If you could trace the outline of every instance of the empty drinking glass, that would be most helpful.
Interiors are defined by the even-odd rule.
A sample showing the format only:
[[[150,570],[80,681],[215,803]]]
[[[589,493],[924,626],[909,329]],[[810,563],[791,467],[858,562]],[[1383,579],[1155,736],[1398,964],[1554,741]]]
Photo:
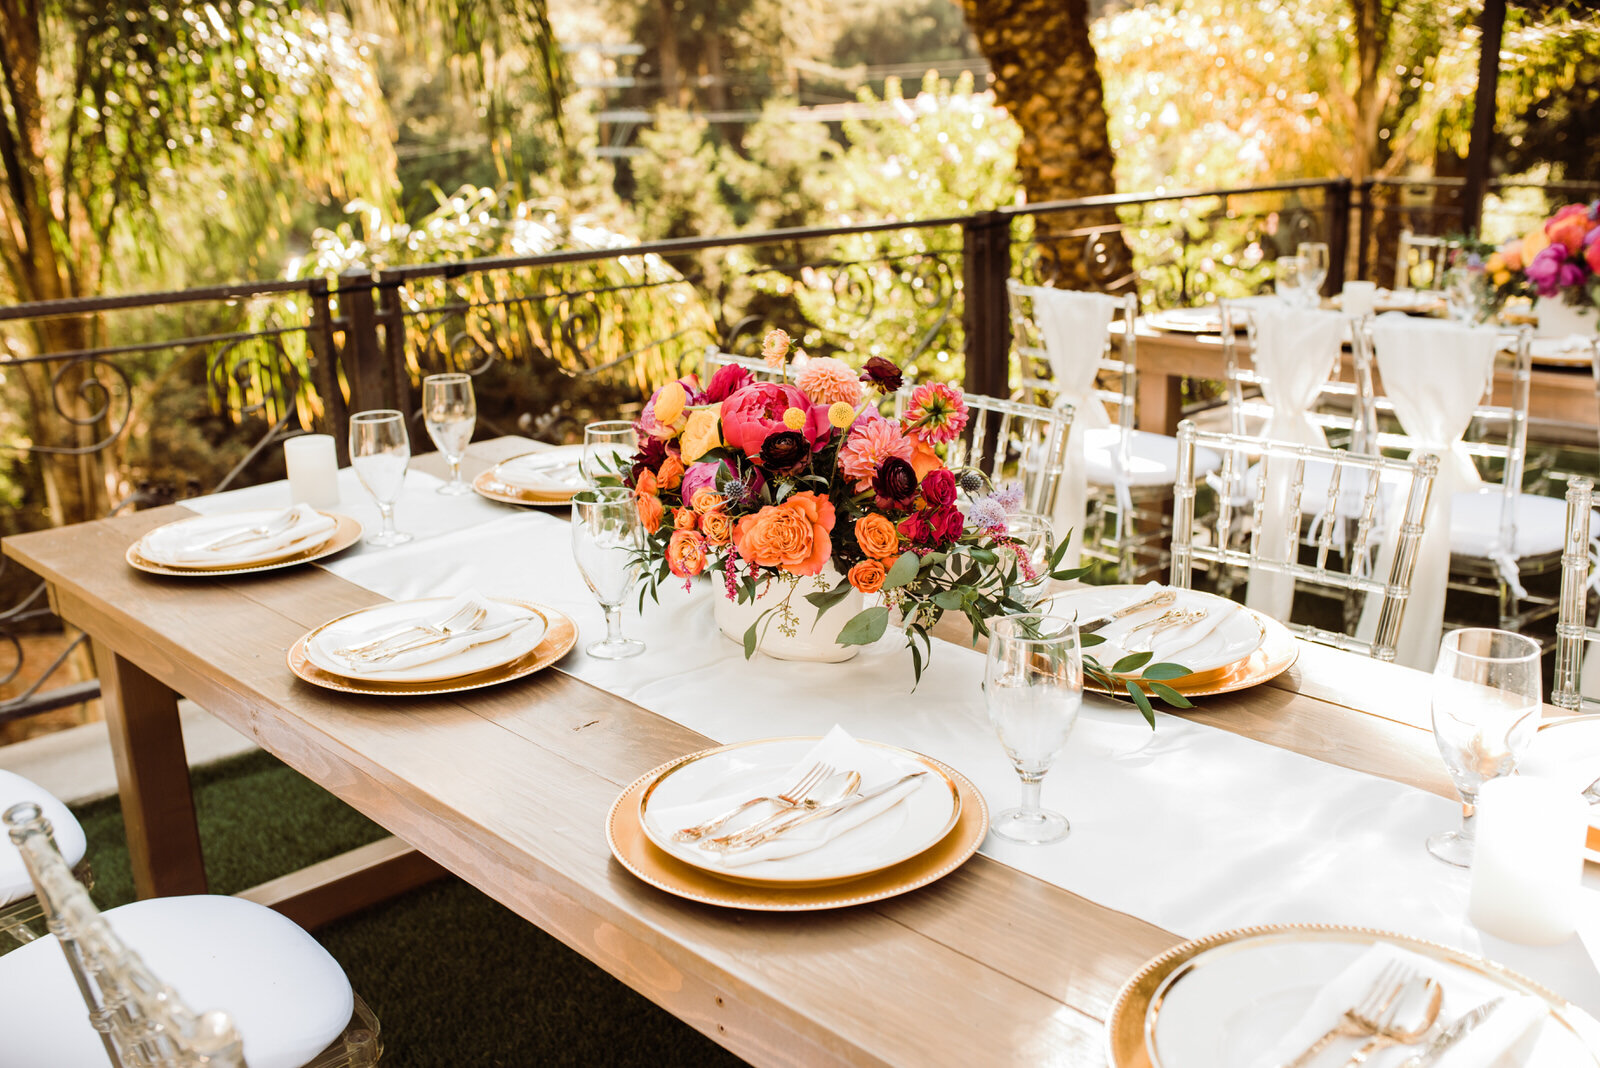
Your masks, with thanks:
[[[1075,617],[1031,614],[991,619],[984,687],[988,717],[1022,781],[1021,805],[995,815],[990,828],[999,837],[1026,844],[1044,844],[1064,838],[1071,827],[1063,815],[1040,807],[1042,781],[1067,741],[1081,709],[1083,682],[1081,653]]]
[[[626,469],[628,459],[638,450],[638,437],[633,423],[625,420],[608,420],[588,423],[585,427],[583,452],[580,464],[580,475],[589,486],[617,485],[622,471]]]
[[[580,491],[572,498],[572,533],[574,554],[580,573],[604,610],[607,627],[606,638],[588,646],[586,652],[591,656],[602,659],[621,659],[641,654],[645,648],[644,642],[623,638],[621,631],[621,606],[632,590],[637,571],[635,554],[642,546],[642,528],[633,494],[622,488],[593,488]]]
[[[1008,568],[1012,559],[1018,559],[1019,567],[1017,598],[1031,607],[1042,597],[1047,577],[1049,559],[1055,548],[1053,525],[1048,517],[1029,512],[1020,512],[1006,517],[1007,530],[1006,537],[1016,544],[1002,549],[1002,564]],[[1021,566],[1024,559],[1027,566]]]
[[[1280,256],[1274,262],[1274,292],[1281,300],[1292,306],[1303,306],[1303,280],[1305,273],[1303,261],[1297,256]]]
[[[1465,324],[1476,324],[1485,320],[1489,304],[1489,290],[1486,271],[1463,266],[1449,268],[1444,277],[1444,286],[1447,308],[1452,319]]]
[[[1304,303],[1308,306],[1316,306],[1320,300],[1320,294],[1329,272],[1330,258],[1329,245],[1321,242],[1301,242],[1297,248],[1297,257],[1301,262],[1302,268],[1301,285],[1304,295]]]
[[[1436,833],[1427,839],[1427,848],[1435,856],[1457,866],[1470,866],[1474,847],[1474,806],[1483,782],[1513,773],[1539,727],[1541,708],[1540,646],[1532,639],[1510,632],[1484,628],[1466,628],[1447,633],[1442,641],[1432,683],[1432,718],[1435,741],[1464,804],[1461,830]]]
[[[377,533],[368,535],[366,539],[370,544],[385,547],[398,545],[411,541],[413,535],[396,530],[393,517],[394,505],[403,488],[410,455],[409,439],[402,413],[396,410],[384,409],[357,413],[351,417],[349,450],[353,466],[363,485],[374,498],[381,516],[381,530]]]
[[[422,406],[426,429],[434,444],[450,464],[451,478],[436,491],[445,495],[460,495],[470,493],[472,488],[461,479],[460,464],[474,431],[476,410],[471,376],[462,373],[428,375],[423,381]]]

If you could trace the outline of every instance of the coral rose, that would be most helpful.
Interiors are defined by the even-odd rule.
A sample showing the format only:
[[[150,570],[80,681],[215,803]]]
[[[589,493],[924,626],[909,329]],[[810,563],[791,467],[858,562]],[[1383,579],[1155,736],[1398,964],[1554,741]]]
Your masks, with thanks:
[[[770,434],[784,430],[783,417],[788,408],[796,407],[808,410],[809,404],[799,389],[791,385],[758,381],[736,392],[721,405],[722,436],[730,447],[741,449],[752,461],[759,458],[762,444]]]
[[[697,515],[691,508],[678,508],[673,511],[673,525],[676,530],[695,530],[697,525]]]
[[[656,473],[655,477],[659,490],[673,490],[678,488],[681,482],[685,467],[679,458],[669,454]]]
[[[881,590],[888,568],[885,562],[872,558],[861,560],[850,569],[847,578],[852,587],[863,593],[875,593]]]
[[[714,490],[709,488],[702,488],[694,493],[690,501],[690,506],[697,514],[704,515],[714,510],[720,509],[725,503],[724,498]]]
[[[636,505],[638,517],[646,533],[652,534],[659,530],[664,518],[664,507],[659,497],[643,494],[639,494],[636,498]]]
[[[796,384],[814,404],[826,405],[842,402],[854,407],[862,398],[862,386],[855,372],[843,361],[830,357],[811,358],[796,377]]]
[[[705,540],[699,533],[688,530],[678,530],[670,536],[665,555],[669,570],[678,577],[691,577],[699,575],[705,570],[708,560]]]
[[[780,568],[790,573],[805,576],[818,574],[831,556],[831,541],[829,534],[836,520],[832,502],[812,491],[801,491],[793,494],[781,503],[764,507],[756,513],[740,519],[734,531],[734,544],[742,559],[762,566]]]
[[[870,557],[881,560],[887,559],[897,555],[899,546],[899,536],[894,522],[882,514],[871,513],[856,521],[854,528],[855,537],[863,553]]]
[[[636,492],[642,496],[658,496],[658,479],[654,472],[647,470],[639,474],[636,485]]]
[[[723,444],[721,430],[720,404],[714,404],[707,407],[697,409],[690,413],[685,423],[679,443],[684,463],[693,463],[710,450]]]
[[[700,518],[701,532],[709,544],[718,546],[727,544],[732,540],[734,525],[733,521],[723,510],[715,509],[703,513]]]

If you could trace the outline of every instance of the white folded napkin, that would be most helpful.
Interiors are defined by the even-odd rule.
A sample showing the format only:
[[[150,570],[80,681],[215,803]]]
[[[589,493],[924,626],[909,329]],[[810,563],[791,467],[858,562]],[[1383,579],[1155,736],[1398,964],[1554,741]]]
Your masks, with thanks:
[[[1400,961],[1421,975],[1439,980],[1444,994],[1438,1019],[1445,1025],[1495,997],[1506,997],[1490,1016],[1445,1052],[1435,1068],[1498,1068],[1502,1065],[1527,1065],[1549,1010],[1537,997],[1508,994],[1498,985],[1442,963],[1386,943],[1376,943],[1322,987],[1306,1011],[1265,1054],[1252,1062],[1255,1068],[1275,1068],[1288,1062],[1340,1021],[1344,1012],[1361,1000],[1381,971],[1392,961]],[[1419,1050],[1414,1047],[1388,1049],[1366,1061],[1370,1068],[1392,1068]],[[1346,1058],[1360,1046],[1356,1038],[1345,1038],[1334,1052]],[[1323,1051],[1326,1063],[1340,1063],[1334,1053]]]
[[[1195,647],[1213,634],[1220,626],[1242,610],[1236,605],[1208,601],[1206,616],[1198,622],[1164,631],[1156,636],[1152,644],[1150,664],[1165,662],[1182,662],[1180,654]],[[1114,621],[1096,632],[1105,638],[1105,646],[1096,646],[1090,650],[1103,665],[1108,667],[1127,653],[1126,643],[1143,645],[1147,631],[1134,632],[1134,628],[1157,618],[1165,612],[1188,608],[1181,595],[1177,604],[1158,610],[1150,610]],[[1146,587],[1152,592],[1160,586],[1152,582]],[[1129,675],[1136,677],[1142,673],[1142,669]],[[1137,600],[1146,594],[1140,594],[1131,599]]]
[[[569,449],[552,450],[527,454],[504,462],[496,469],[501,480],[517,488],[547,494],[568,493],[583,489],[585,485],[579,469],[581,450],[581,446],[576,453]]]
[[[1531,340],[1530,347],[1533,354],[1546,356],[1587,354],[1593,351],[1594,337],[1578,334],[1566,335],[1568,336],[1536,338]]]
[[[214,523],[192,523],[151,532],[141,550],[142,554],[159,563],[181,566],[244,564],[271,556],[287,555],[313,548],[327,541],[337,528],[337,520],[302,503],[278,513],[252,513],[231,526]],[[232,534],[242,534],[253,527],[273,525],[292,515],[294,520],[277,534],[245,540],[219,549],[202,548],[205,544],[222,540]]]
[[[837,773],[858,772],[861,776],[860,791],[864,792],[901,778],[908,770],[874,747],[863,745],[837,724],[790,768],[762,783],[699,801],[650,811],[647,816],[660,837],[669,838],[674,832],[712,818],[754,796],[776,793],[794,784],[804,772],[820,761],[831,765]],[[816,850],[841,835],[884,814],[926,784],[931,775],[907,783],[831,817],[816,820],[752,849],[724,854],[686,844],[681,848],[695,850],[702,863],[729,868],[747,868],[760,863],[799,855]],[[772,814],[770,806],[756,806],[746,815],[719,833],[728,833]]]
[[[490,599],[475,591],[469,591],[442,605],[428,605],[426,611],[412,619],[389,620],[383,625],[352,631],[329,628],[317,635],[318,652],[338,664],[343,672],[355,676],[386,675],[447,659],[469,649],[489,644],[480,640],[489,634],[495,634],[493,641],[500,641],[520,630],[536,618],[501,602]],[[440,622],[449,618],[468,606],[482,607],[486,614],[473,630],[379,662],[368,662],[341,656],[338,651],[377,638],[406,626]]]

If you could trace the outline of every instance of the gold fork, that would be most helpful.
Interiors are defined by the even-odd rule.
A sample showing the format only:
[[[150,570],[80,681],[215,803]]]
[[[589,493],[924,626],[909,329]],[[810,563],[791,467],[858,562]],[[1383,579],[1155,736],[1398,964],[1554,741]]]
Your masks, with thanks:
[[[1421,979],[1414,977],[1384,1016],[1375,1034],[1346,1061],[1345,1068],[1360,1068],[1371,1054],[1392,1045],[1412,1045],[1422,1039],[1432,1028],[1438,1016],[1442,1001],[1442,988],[1434,978]],[[1418,994],[1426,998],[1419,1013],[1407,1021],[1400,1021],[1400,1013]]]
[[[812,789],[834,773],[832,766],[823,762],[817,762],[804,772],[794,784],[780,793],[752,798],[713,818],[696,825],[678,830],[673,835],[674,840],[682,842],[696,841],[719,829],[729,821],[755,805],[774,802],[792,809],[801,804]]]
[[[1414,971],[1397,961],[1391,961],[1378,975],[1361,999],[1345,1012],[1337,1023],[1292,1061],[1286,1063],[1282,1068],[1302,1068],[1311,1061],[1330,1043],[1338,1037],[1371,1037],[1378,1032],[1383,1015],[1396,1000],[1405,987],[1415,976]]]
[[[437,622],[424,621],[400,627],[378,637],[346,648],[335,651],[337,655],[351,659],[363,659],[376,655],[386,647],[403,638],[409,641],[413,635],[420,637],[425,635],[440,636],[447,635],[458,629],[466,629],[476,626],[487,614],[482,606],[469,602],[444,619]]]

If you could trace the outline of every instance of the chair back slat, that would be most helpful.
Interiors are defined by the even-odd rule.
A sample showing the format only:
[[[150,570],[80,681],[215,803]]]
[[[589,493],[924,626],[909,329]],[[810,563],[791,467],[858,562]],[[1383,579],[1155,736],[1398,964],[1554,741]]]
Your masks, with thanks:
[[[1593,481],[1586,477],[1574,477],[1569,480],[1566,495],[1566,529],[1561,560],[1561,579],[1559,613],[1556,629],[1556,653],[1551,703],[1561,708],[1578,711],[1585,705],[1581,678],[1584,643],[1597,635],[1587,624],[1587,607],[1591,565],[1590,552],[1590,531],[1593,497]]]
[[[1462,240],[1414,233],[1408,229],[1401,232],[1397,251],[1395,285],[1396,289],[1441,289],[1452,253],[1462,247]]]

